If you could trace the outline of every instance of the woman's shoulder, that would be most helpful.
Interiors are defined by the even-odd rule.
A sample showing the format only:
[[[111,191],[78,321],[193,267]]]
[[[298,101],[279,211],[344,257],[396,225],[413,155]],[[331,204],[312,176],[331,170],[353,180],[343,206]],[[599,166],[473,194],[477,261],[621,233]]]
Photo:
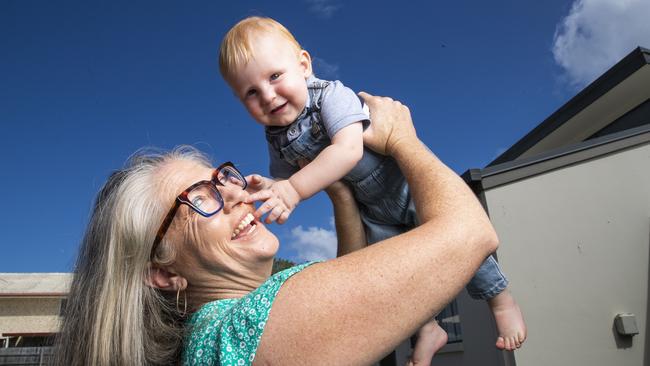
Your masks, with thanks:
[[[279,271],[274,274],[257,289],[251,292],[251,294],[259,290],[264,290],[268,287],[273,287],[278,284],[282,284],[289,278],[293,275],[301,271],[305,268],[313,264],[318,263],[318,261],[312,261],[290,267],[286,269]]]
[[[254,322],[256,321],[265,323],[272,304],[281,286],[292,276],[315,262],[308,262],[277,272],[270,277],[259,287],[240,299],[230,307],[228,315],[232,317],[241,324],[244,319]]]
[[[283,283],[289,278],[314,262],[310,262],[289,268],[274,274],[258,288],[241,298],[218,300],[205,304],[187,320],[188,330],[184,352],[184,364],[192,364],[219,361],[226,364],[244,361],[246,365],[252,362],[260,340],[274,299]]]

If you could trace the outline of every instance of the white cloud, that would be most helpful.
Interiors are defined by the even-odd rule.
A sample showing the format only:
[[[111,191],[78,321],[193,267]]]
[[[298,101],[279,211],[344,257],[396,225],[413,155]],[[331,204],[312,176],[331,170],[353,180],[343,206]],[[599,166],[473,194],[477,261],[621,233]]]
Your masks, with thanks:
[[[336,257],[337,241],[335,231],[317,227],[310,227],[304,230],[302,226],[297,226],[291,230],[291,239],[290,246],[297,252],[296,259],[300,262],[305,261],[322,260]]]
[[[335,4],[330,0],[307,0],[307,2],[310,6],[309,5],[309,10],[321,17],[328,18],[332,16],[337,10],[341,8],[341,5]]]
[[[323,59],[316,57],[312,58],[312,64],[315,75],[320,78],[331,80],[339,79],[339,66],[336,64],[331,64],[327,62]]]
[[[650,0],[575,0],[569,13],[558,25],[554,36],[553,53],[555,60],[564,70],[570,84],[575,87],[582,87],[594,80],[630,52],[637,46],[650,47],[650,22],[648,18],[650,11]]]

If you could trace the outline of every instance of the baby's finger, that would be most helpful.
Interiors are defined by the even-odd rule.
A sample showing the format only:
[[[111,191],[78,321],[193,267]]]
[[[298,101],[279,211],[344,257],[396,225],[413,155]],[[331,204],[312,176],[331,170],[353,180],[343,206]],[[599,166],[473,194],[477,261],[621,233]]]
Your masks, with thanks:
[[[290,211],[289,210],[285,210],[280,216],[277,221],[278,224],[284,224],[288,219],[290,215]]]
[[[276,195],[270,190],[262,190],[251,194],[245,199],[245,203],[252,203],[258,201],[268,200]]]
[[[278,200],[276,199],[269,199],[259,206],[257,210],[255,211],[254,216],[257,220],[263,216],[267,213],[274,209],[278,204]]]
[[[257,174],[252,174],[247,176],[246,175],[245,179],[247,183],[248,189],[253,191],[261,189],[263,186],[263,180],[261,176]]]
[[[285,208],[283,204],[279,204],[273,208],[267,216],[265,222],[268,224],[273,223],[271,222],[276,221],[285,210]]]

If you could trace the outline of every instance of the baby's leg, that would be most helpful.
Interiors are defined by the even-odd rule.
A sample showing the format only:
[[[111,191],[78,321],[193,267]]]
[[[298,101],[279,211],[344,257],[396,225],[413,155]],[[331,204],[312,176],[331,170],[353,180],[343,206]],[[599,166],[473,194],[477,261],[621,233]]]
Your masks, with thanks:
[[[516,302],[507,288],[508,281],[503,274],[494,258],[491,256],[486,259],[477,272],[467,285],[467,289],[471,297],[478,299],[482,299],[487,300],[494,317],[497,326],[498,336],[495,344],[497,348],[511,351],[519,348],[526,338],[527,332],[522,312]]]
[[[522,312],[507,288],[493,298],[488,299],[488,303],[494,316],[498,332],[498,337],[496,343],[496,347],[503,350],[507,350],[511,351],[521,347],[527,336],[527,331]]]
[[[419,329],[416,343],[411,357],[407,362],[407,366],[429,366],[435,353],[446,344],[448,338],[447,334],[438,324],[436,320],[431,320]]]

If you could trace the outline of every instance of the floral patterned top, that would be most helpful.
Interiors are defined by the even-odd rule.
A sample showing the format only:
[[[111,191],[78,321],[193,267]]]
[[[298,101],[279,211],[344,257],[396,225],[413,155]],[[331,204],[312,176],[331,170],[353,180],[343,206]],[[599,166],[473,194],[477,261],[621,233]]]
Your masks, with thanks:
[[[218,300],[205,304],[189,318],[187,324],[188,334],[186,338],[182,361],[184,365],[251,365],[256,353],[273,302],[280,288],[288,278],[315,262],[309,262],[282,271],[273,275],[258,288],[241,298]]]

